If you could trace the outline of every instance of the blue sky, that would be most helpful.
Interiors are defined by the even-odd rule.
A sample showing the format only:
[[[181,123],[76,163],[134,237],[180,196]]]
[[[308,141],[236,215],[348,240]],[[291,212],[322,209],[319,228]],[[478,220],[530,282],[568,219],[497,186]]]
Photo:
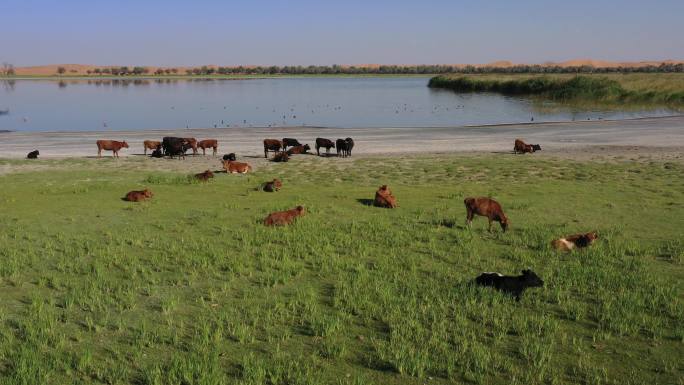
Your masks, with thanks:
[[[298,0],[228,1],[125,0],[121,1],[77,0],[1,0],[0,5],[0,60],[20,66],[61,63],[141,65],[194,65],[209,64],[228,65],[251,64],[262,65],[400,63],[409,64],[462,63],[485,63],[497,60],[534,63],[582,58],[622,61],[675,59],[684,61],[684,39],[681,27],[684,14],[684,0],[627,1],[516,1],[512,0],[474,1],[384,1],[302,1]]]

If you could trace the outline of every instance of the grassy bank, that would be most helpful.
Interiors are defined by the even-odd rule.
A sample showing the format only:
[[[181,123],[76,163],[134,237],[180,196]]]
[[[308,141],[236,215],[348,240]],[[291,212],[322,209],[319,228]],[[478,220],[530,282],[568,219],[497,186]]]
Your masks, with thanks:
[[[680,237],[684,222],[684,169],[680,163],[586,163],[508,155],[458,156],[446,155],[429,157],[361,158],[342,160],[301,156],[286,164],[268,164],[249,176],[221,175],[208,184],[190,183],[183,173],[152,172],[146,165],[180,161],[135,159],[61,160],[55,170],[0,175],[0,291],[0,382],[8,384],[104,383],[109,384],[441,384],[454,383],[501,384],[677,384],[684,375],[684,243]],[[528,291],[520,303],[491,290],[471,286],[471,280],[482,271],[515,273],[529,266],[547,282],[544,288]],[[464,196],[490,194],[500,201],[512,222],[511,232],[486,233],[486,220],[477,217],[471,229],[464,227]],[[600,242],[585,252],[560,255],[549,249],[549,241],[558,235],[598,229]],[[268,229],[258,223],[268,212],[290,208],[303,203],[310,213],[290,228]],[[390,184],[401,205],[394,211],[365,205],[380,184]],[[147,186],[157,194],[150,203],[132,204],[119,200],[126,191]],[[280,193],[269,194],[253,190],[261,181],[280,176],[286,185]],[[25,161],[0,161],[9,168]]]
[[[468,75],[464,76],[448,75],[433,77],[429,83],[429,87],[450,89],[459,92],[497,92],[510,95],[537,95],[558,100],[588,100],[608,102],[658,103],[679,105],[684,104],[684,74],[629,74],[573,75],[569,74],[553,75]]]

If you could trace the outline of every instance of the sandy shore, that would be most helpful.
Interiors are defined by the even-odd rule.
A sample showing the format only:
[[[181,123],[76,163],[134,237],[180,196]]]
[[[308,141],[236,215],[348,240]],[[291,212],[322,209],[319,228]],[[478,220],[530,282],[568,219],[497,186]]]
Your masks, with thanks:
[[[244,156],[263,156],[262,139],[268,138],[294,137],[313,146],[316,137],[336,138],[353,137],[356,143],[354,155],[469,152],[508,152],[512,150],[514,139],[521,138],[530,143],[541,143],[543,150],[541,154],[576,157],[592,157],[607,151],[614,155],[622,152],[629,154],[646,151],[652,154],[662,153],[667,158],[681,159],[684,148],[684,116],[615,121],[597,121],[441,128],[383,128],[363,129],[306,127],[272,128],[179,129],[171,130],[67,132],[0,132],[0,158],[24,158],[28,152],[38,148],[43,158],[78,157],[91,157],[97,154],[95,142],[99,139],[127,140],[131,147],[121,151],[121,157],[143,154],[142,142],[147,139],[160,140],[164,136],[194,137],[198,139],[212,138],[219,139],[219,154],[231,152]]]

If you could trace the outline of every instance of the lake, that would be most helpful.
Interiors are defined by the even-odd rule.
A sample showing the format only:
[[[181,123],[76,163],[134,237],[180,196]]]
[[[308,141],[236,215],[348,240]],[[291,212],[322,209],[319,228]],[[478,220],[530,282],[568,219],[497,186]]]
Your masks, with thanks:
[[[529,122],[611,119],[663,116],[676,113],[666,108],[641,108],[626,110],[602,108],[578,108],[495,94],[460,94],[448,91],[427,88],[428,77],[299,77],[231,80],[225,79],[148,79],[34,80],[0,81],[0,130],[25,131],[84,131],[232,127],[316,126],[351,128],[374,127],[440,127]]]

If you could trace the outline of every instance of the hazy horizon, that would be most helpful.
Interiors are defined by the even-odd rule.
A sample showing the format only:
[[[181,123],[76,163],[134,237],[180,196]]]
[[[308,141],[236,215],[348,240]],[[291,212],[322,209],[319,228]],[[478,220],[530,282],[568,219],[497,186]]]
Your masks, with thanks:
[[[376,1],[371,4],[353,0],[340,5],[306,1],[282,2],[271,0],[256,4],[248,3],[157,1],[138,3],[129,0],[105,4],[74,0],[56,3],[43,0],[5,0],[3,6],[3,22],[0,27],[0,61],[20,66],[64,64],[174,66],[219,65],[270,65],[449,64],[463,63],[482,64],[503,60],[519,63],[545,63],[587,58],[609,61],[655,61],[684,59],[684,39],[677,38],[684,2],[662,1],[647,3],[633,1],[577,1],[571,4],[550,4],[540,1],[508,2],[497,0],[485,5],[459,1],[403,2]]]

